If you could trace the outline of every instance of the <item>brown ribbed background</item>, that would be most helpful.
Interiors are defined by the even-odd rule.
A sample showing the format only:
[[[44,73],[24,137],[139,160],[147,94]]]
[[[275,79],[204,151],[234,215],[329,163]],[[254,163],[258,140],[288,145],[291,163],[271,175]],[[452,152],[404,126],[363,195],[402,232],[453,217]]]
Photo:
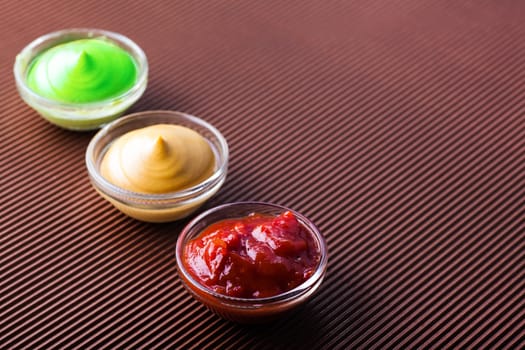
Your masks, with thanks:
[[[54,1],[2,0],[0,6],[1,121],[0,282],[0,348],[228,348],[235,349],[464,348],[523,348],[525,344],[524,252],[525,184],[525,3],[518,1],[345,0],[337,1]],[[148,91],[131,110],[170,109],[192,113],[214,124],[227,138],[231,151],[229,176],[224,187],[206,207],[239,200],[269,201],[289,206],[311,218],[325,234],[330,254],[327,277],[318,294],[294,316],[266,326],[241,326],[220,320],[191,298],[177,278],[173,247],[184,222],[157,225],[142,223],[124,216],[99,197],[90,186],[84,164],[84,150],[94,133],[75,133],[51,126],[20,101],[11,72],[16,54],[33,39],[45,33],[69,27],[94,27],[124,33],[145,49],[151,66]]]

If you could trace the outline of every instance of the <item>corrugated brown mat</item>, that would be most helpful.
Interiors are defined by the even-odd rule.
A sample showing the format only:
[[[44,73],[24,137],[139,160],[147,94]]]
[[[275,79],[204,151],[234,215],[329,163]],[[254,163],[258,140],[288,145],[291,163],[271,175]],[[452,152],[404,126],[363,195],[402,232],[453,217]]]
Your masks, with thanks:
[[[0,283],[0,348],[198,348],[267,349],[290,348],[318,349],[353,348],[524,348],[525,198],[525,5],[518,1],[432,1],[428,0],[364,1],[57,1],[3,0],[0,7],[1,120]],[[312,218],[326,236],[330,254],[328,275],[318,295],[294,316],[266,326],[241,326],[222,321],[190,298],[175,275],[174,244],[184,222],[158,225],[139,223],[120,214],[91,190],[84,164],[84,151],[93,134],[63,131],[43,121],[19,99],[11,72],[16,53],[41,34],[68,27],[96,27],[123,33],[137,42],[148,55],[151,71],[147,94],[130,110],[169,109],[189,112],[210,121],[225,134],[231,149],[231,167],[226,185],[206,207],[239,200],[263,200],[290,206]]]

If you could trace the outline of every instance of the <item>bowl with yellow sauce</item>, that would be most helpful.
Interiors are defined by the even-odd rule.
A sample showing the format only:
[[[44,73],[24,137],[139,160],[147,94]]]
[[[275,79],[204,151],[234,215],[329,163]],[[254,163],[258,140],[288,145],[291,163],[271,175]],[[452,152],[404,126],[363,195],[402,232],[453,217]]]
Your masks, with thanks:
[[[14,67],[15,82],[22,99],[48,121],[60,127],[72,130],[87,130],[96,129],[114,120],[141,97],[147,87],[148,65],[146,57],[142,49],[130,39],[118,33],[97,29],[80,29],[61,30],[41,36],[30,43],[16,56]]]
[[[124,213],[138,220],[150,222],[166,222],[178,220],[191,214],[219,190],[226,178],[229,152],[226,140],[216,128],[200,118],[176,111],[147,111],[132,114],[118,119],[102,128],[91,140],[86,151],[86,164],[91,183],[100,195]]]

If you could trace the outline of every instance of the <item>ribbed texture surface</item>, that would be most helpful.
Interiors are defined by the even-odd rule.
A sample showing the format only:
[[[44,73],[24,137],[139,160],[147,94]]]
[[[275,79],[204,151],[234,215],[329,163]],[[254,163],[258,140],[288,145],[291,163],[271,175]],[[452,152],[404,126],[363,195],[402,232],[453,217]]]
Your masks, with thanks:
[[[195,348],[268,349],[291,348],[318,349],[379,348],[523,348],[525,344],[525,23],[525,5],[518,1],[446,1],[414,0],[380,1],[134,1],[3,1],[0,14],[0,67],[3,74],[0,143],[0,348]],[[37,36],[67,27],[98,27],[131,36],[146,52],[151,67],[150,83],[144,97],[130,110],[171,109],[191,113],[212,122],[226,137],[231,148],[230,170],[226,185],[206,207],[239,200],[269,201],[289,206],[311,218],[326,236],[330,254],[327,278],[317,296],[294,316],[267,326],[240,326],[220,320],[191,298],[176,276],[174,249],[176,238],[185,222],[157,225],[141,223],[125,217],[100,198],[90,186],[84,164],[84,151],[93,134],[62,131],[39,118],[18,96],[11,71],[16,53]]]

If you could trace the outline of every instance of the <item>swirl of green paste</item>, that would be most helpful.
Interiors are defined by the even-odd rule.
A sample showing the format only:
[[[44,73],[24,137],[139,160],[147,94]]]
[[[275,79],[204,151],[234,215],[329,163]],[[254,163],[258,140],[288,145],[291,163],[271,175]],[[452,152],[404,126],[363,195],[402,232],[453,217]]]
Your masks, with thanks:
[[[54,46],[38,55],[32,62],[28,71],[27,82],[29,87],[40,95],[56,101],[71,103],[86,103],[106,100],[120,95],[134,86],[138,73],[137,65],[133,57],[123,49],[111,42],[101,39],[80,39]]]

